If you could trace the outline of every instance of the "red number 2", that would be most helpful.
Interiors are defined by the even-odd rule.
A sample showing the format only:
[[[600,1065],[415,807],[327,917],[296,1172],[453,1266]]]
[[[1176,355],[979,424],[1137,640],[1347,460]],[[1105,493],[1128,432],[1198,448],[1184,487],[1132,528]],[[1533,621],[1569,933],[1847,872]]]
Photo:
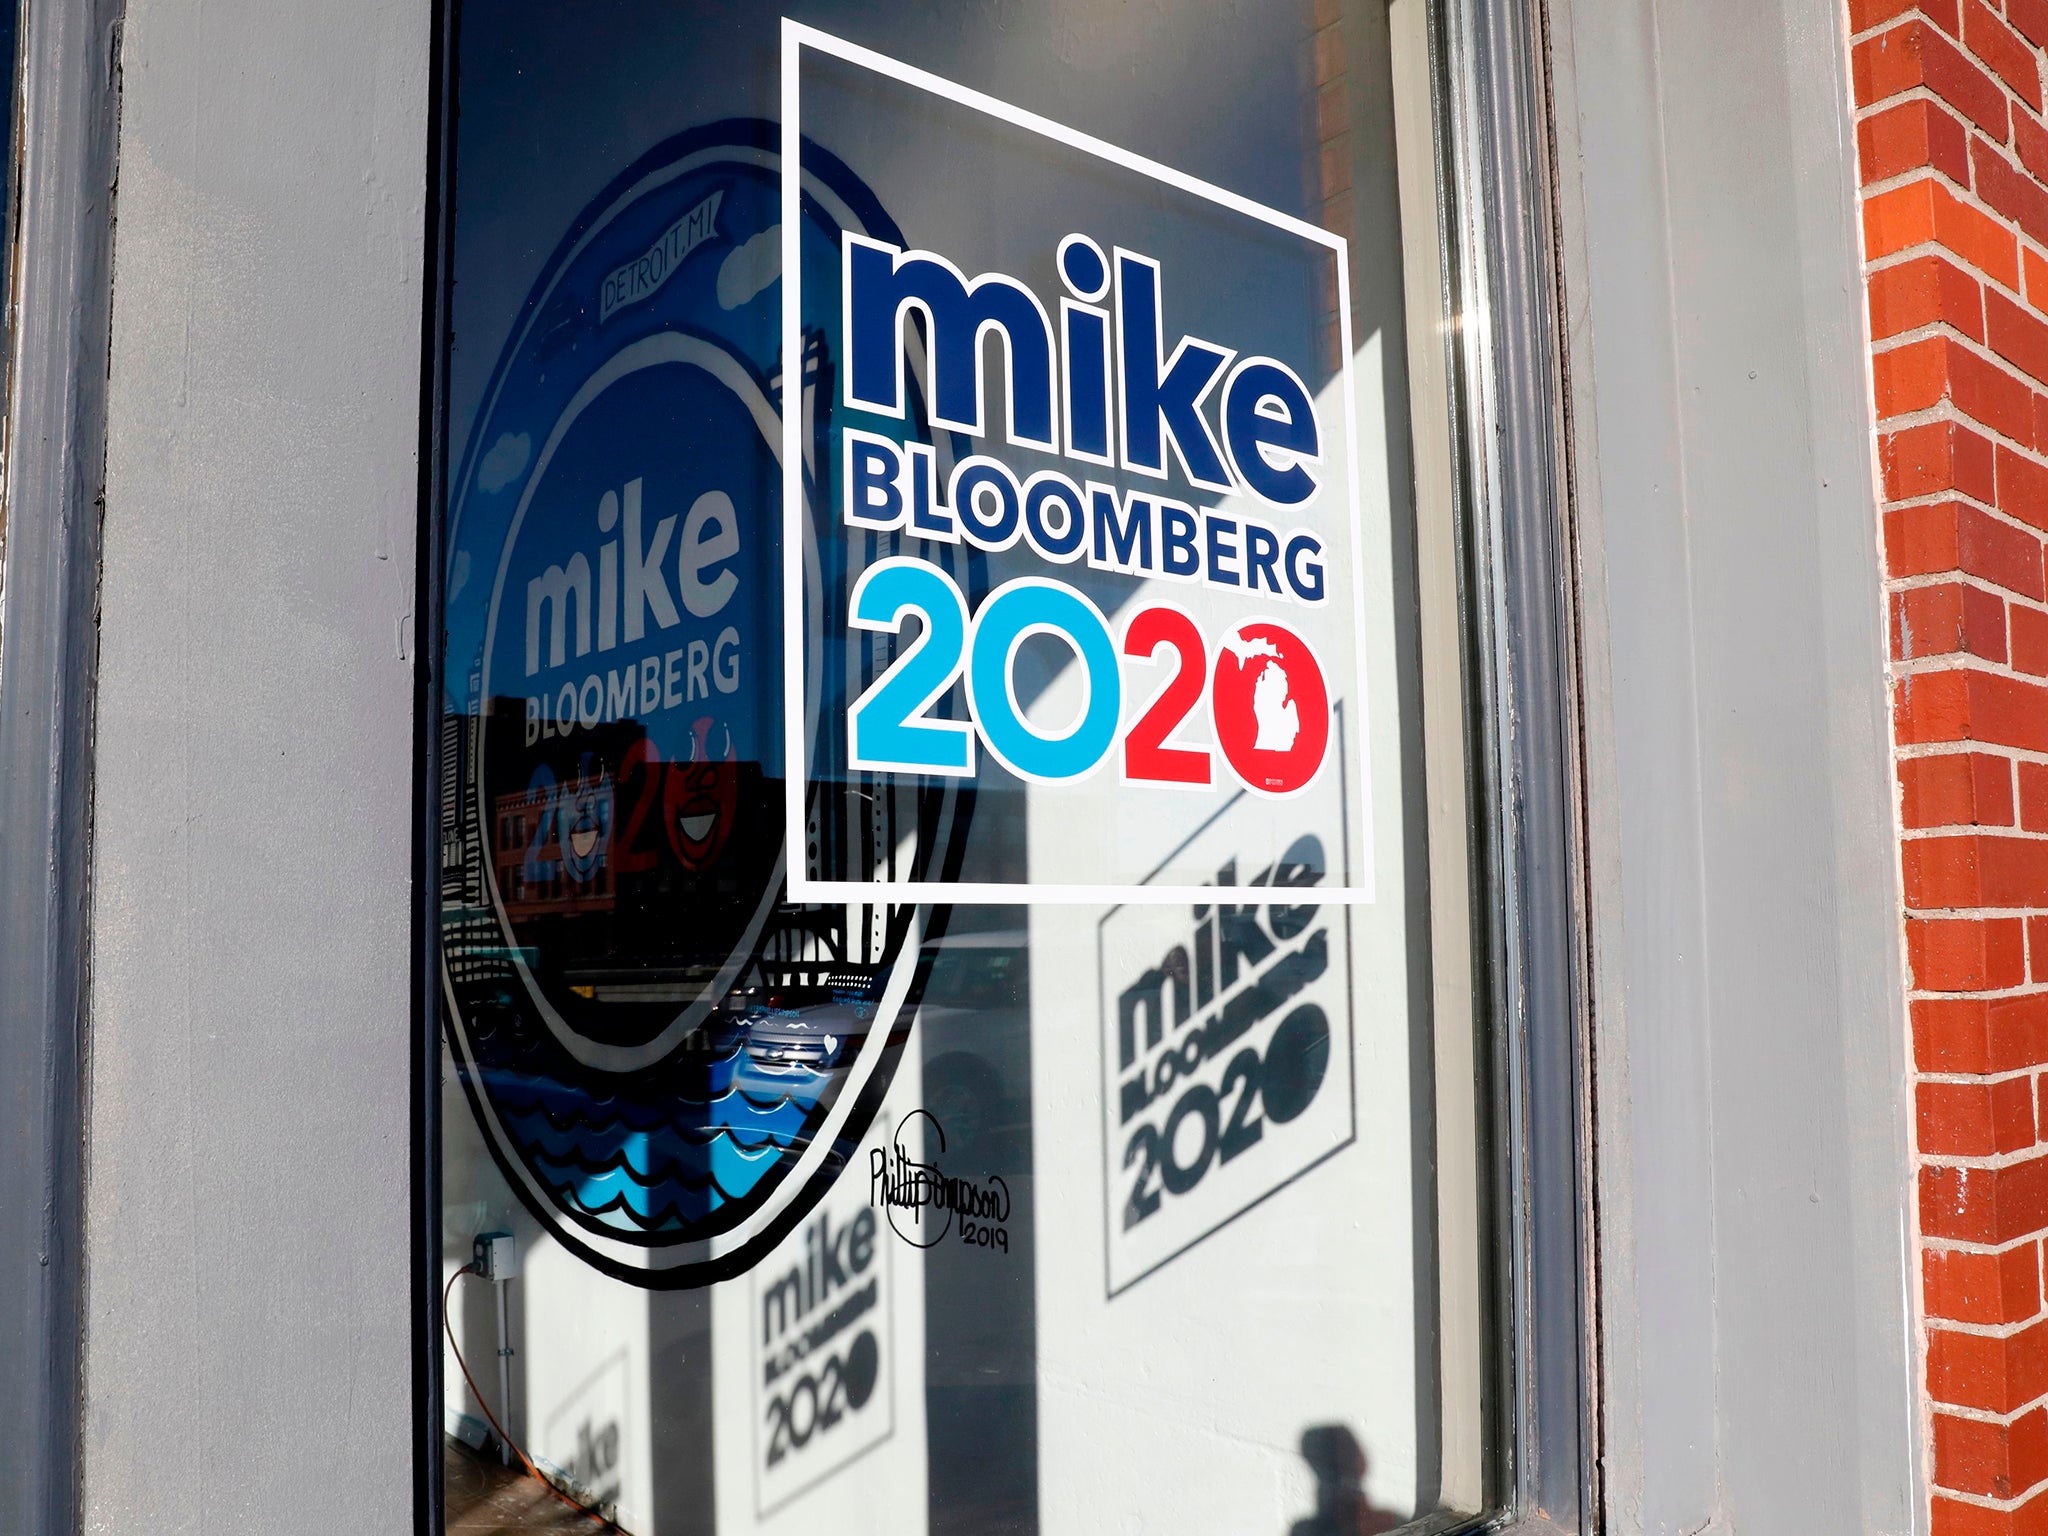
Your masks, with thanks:
[[[1150,662],[1162,647],[1171,647],[1179,659],[1177,670],[1130,729],[1124,740],[1124,776],[1127,780],[1208,786],[1212,777],[1211,753],[1207,749],[1165,745],[1168,737],[1179,727],[1200,700],[1207,677],[1206,650],[1199,629],[1190,617],[1172,608],[1152,607],[1136,613],[1126,626],[1122,647],[1125,656]]]
[[[645,823],[659,796],[663,766],[659,749],[644,736],[629,747],[620,765],[619,786],[622,794],[637,772],[642,786],[614,842],[611,863],[615,874],[640,873],[655,867],[656,859],[654,852],[642,848]]]

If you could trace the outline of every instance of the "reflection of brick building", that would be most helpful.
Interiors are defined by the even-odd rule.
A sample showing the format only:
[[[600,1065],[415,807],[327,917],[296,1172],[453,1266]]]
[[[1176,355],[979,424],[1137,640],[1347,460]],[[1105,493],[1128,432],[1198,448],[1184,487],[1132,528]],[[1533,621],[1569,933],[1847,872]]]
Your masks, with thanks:
[[[612,910],[615,901],[609,846],[614,807],[613,783],[607,776],[594,786],[546,793],[512,793],[494,798],[489,839],[497,889],[507,917],[514,920]],[[579,880],[578,869],[588,872]]]

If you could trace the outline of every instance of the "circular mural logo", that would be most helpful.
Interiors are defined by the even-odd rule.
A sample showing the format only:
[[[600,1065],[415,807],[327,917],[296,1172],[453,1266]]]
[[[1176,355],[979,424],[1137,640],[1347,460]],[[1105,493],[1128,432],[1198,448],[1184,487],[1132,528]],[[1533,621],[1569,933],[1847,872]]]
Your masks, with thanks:
[[[443,766],[443,955],[449,1043],[478,1126],[514,1189],[561,1242],[603,1270],[646,1287],[698,1285],[740,1271],[799,1220],[845,1166],[894,1073],[941,912],[909,907],[795,907],[784,901],[787,863],[852,846],[933,873],[957,858],[969,807],[966,793],[942,781],[833,799],[808,809],[809,846],[785,848],[780,410],[792,395],[805,415],[807,494],[829,498],[836,446],[829,320],[810,332],[793,381],[780,358],[780,177],[774,125],[737,121],[678,136],[637,162],[585,208],[546,265],[498,358],[449,501]],[[869,193],[831,157],[805,149],[802,247],[808,291],[834,293],[842,232],[901,238]],[[810,721],[833,720],[887,659],[824,649],[837,561],[876,550],[835,550],[804,548],[814,661]],[[830,728],[817,732],[819,766],[846,758]],[[874,826],[847,825],[846,804],[873,806]]]

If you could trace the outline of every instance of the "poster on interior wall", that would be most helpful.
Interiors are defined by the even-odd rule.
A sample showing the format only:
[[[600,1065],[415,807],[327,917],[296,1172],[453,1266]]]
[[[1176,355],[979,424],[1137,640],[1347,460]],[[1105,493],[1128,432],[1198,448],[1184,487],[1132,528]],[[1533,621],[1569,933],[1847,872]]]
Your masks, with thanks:
[[[906,1071],[861,1148],[858,1169],[838,1182],[806,1219],[740,1281],[711,1291],[711,1364],[716,1420],[726,1431],[717,1438],[715,1472],[721,1530],[763,1533],[869,1528],[912,1533],[924,1525],[923,1278],[918,1254],[891,1240],[885,1213],[871,1204],[865,1164],[894,1141],[900,1105],[917,1097],[917,1075]]]
[[[1302,803],[1299,835],[1272,866],[1247,865],[1231,800],[1189,839],[1184,854],[1214,868],[1212,899],[1184,906],[1118,905],[1097,923],[1106,1295],[1115,1296],[1265,1200],[1353,1141],[1356,1126],[1352,1064],[1354,988],[1349,908],[1315,902],[1312,885],[1328,862],[1321,829],[1341,823],[1332,793],[1325,804]]]
[[[781,349],[817,359],[827,387],[782,420],[783,749],[787,759],[786,843],[911,784],[971,790],[985,839],[1048,818],[1064,835],[1035,845],[1029,869],[975,877],[838,839],[789,871],[796,899],[873,900],[878,892],[962,901],[1187,904],[1218,879],[1219,865],[1184,837],[1227,806],[1243,882],[1283,866],[1309,808],[1349,807],[1317,827],[1316,901],[1372,899],[1361,562],[1346,242],[1318,227],[814,29],[783,23]],[[1013,210],[971,221],[941,217],[896,240],[842,226],[829,271],[806,259],[805,179],[820,142],[890,161],[936,137],[952,146],[943,173],[964,178],[953,199],[987,212],[979,187],[1007,188]],[[919,186],[920,211],[949,202],[946,186]]]

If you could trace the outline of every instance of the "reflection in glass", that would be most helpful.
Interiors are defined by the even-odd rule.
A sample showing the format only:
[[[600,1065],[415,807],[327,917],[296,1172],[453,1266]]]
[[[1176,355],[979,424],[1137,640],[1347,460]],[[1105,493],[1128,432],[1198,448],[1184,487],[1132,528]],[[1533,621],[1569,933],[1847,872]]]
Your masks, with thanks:
[[[582,1503],[639,1532],[1377,1531],[1484,1504],[1471,1014],[1439,871],[1465,858],[1427,804],[1463,761],[1454,708],[1425,714],[1432,617],[1445,605],[1426,572],[1451,523],[1418,474],[1405,309],[1436,305],[1435,234],[1416,222],[1414,155],[1432,177],[1416,8],[1347,3],[1135,11],[1056,0],[1030,7],[807,4],[800,20],[1257,202],[1265,222],[830,54],[805,55],[798,230],[783,230],[779,18],[737,6],[507,4],[463,13],[455,213],[442,716],[443,1274],[449,1288],[448,1530],[575,1529]],[[901,330],[900,415],[854,387],[849,252],[940,252],[964,274],[1005,273],[1038,298],[1061,361],[1059,430],[1043,430],[1003,344],[963,349],[929,305]],[[917,718],[982,744],[971,775],[936,760],[909,772],[860,740],[859,707],[947,617],[895,622],[924,589],[958,597],[960,669]],[[1224,377],[1158,419],[1214,431],[1218,464],[1162,439],[1156,476],[1132,466],[1123,314],[1142,297],[1158,310],[1161,380],[1180,336],[1225,348],[1252,382],[1235,398]],[[940,539],[861,509],[859,445],[907,478],[920,460],[965,516],[1004,517],[1000,474],[980,501],[960,466],[995,460],[1018,489],[1016,537]],[[1237,531],[1221,563],[1263,561],[1262,606],[1164,567],[1167,506]],[[908,904],[888,884],[1184,888],[1186,899]],[[1099,484],[1127,520],[1142,493],[1161,551],[1099,562],[1078,546]],[[1200,687],[1131,775],[1109,759],[1176,667]],[[1237,451],[1286,427],[1291,379],[1324,433],[1314,459]],[[1358,495],[1285,508],[1284,473],[1306,466]],[[960,366],[980,369],[984,430],[968,431],[947,392]],[[801,263],[800,357],[782,352],[786,252]],[[1106,767],[1076,775],[1048,742],[1095,739]],[[790,902],[790,877],[846,883],[829,901]],[[1055,470],[1076,487],[1068,505],[1022,499]],[[1288,233],[1289,219],[1343,236],[1344,247]],[[1072,598],[1008,599],[1046,577]]]

